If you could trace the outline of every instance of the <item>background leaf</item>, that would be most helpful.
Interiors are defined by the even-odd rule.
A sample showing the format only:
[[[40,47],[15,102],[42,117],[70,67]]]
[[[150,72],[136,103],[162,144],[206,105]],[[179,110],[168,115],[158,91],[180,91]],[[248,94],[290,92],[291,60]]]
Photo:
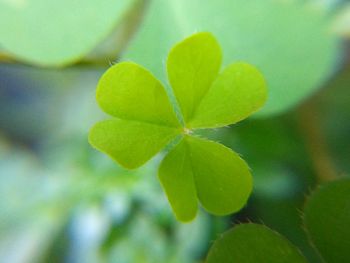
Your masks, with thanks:
[[[348,3],[345,3],[342,9],[341,9],[337,15],[337,16],[333,25],[334,31],[335,31],[341,36],[346,39],[349,39],[350,37],[350,3],[346,2]]]
[[[73,1],[67,0],[57,1],[35,0],[15,0],[13,1],[0,1],[0,8],[0,45],[5,51],[19,59],[34,64],[42,66],[60,66],[70,64],[81,59],[96,47],[98,43],[104,40],[118,24],[129,9],[134,4],[135,0],[105,0],[101,1],[91,0],[83,1],[79,0]]]
[[[269,100],[259,115],[266,115],[280,113],[294,106],[318,88],[321,84],[331,73],[337,53],[337,37],[329,32],[329,28],[331,19],[323,8],[307,5],[302,1],[283,1],[269,0],[265,1],[255,0],[251,1],[239,0],[221,0],[210,2],[205,2],[198,0],[155,0],[150,3],[148,12],[138,33],[125,53],[124,58],[130,59],[139,63],[151,70],[160,79],[165,80],[165,73],[162,69],[162,60],[166,55],[173,44],[194,32],[203,31],[210,31],[216,36],[223,49],[224,56],[224,66],[235,61],[245,61],[258,67],[266,78],[269,89]]]
[[[279,234],[262,225],[252,224],[241,224],[226,232],[214,243],[209,252],[206,263],[237,263],[235,262],[244,263],[306,263],[305,259],[296,248],[289,241]]]
[[[327,263],[333,263],[346,262],[350,261],[350,223],[350,179],[347,178],[332,182],[323,186],[311,195],[306,205],[305,212],[305,224],[312,241]]]

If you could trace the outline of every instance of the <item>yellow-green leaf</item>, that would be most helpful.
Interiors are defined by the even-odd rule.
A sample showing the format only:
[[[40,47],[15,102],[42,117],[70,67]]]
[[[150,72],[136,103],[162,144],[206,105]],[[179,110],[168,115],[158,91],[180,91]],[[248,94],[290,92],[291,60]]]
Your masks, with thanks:
[[[239,211],[245,205],[252,190],[252,178],[248,167],[244,160],[239,157],[235,152],[221,144],[211,141],[187,135],[185,139],[188,144],[189,154],[191,161],[191,165],[197,192],[198,199],[206,210],[216,215],[227,215]]]
[[[188,128],[207,128],[224,126],[235,123],[245,118],[262,107],[266,100],[267,96],[267,90],[264,78],[260,72],[254,67],[246,63],[241,62],[239,63],[232,64],[225,69],[215,81],[202,100],[193,117],[188,124]]]
[[[160,151],[168,143],[178,135],[179,131],[176,129],[169,127],[142,122],[125,120],[112,119],[97,123],[91,130],[89,136],[89,141],[94,147],[110,156],[121,165],[126,168],[132,169],[139,167]]]
[[[192,166],[186,142],[183,139],[163,160],[159,168],[159,173],[158,175],[161,183],[166,193],[173,210],[178,220],[186,222],[191,220],[196,216],[198,204],[196,193],[195,184],[193,176]]]
[[[105,112],[122,119],[134,120],[156,124],[176,127],[180,126],[166,93],[160,82],[148,71],[135,63],[129,62],[123,62],[115,65],[108,69],[101,78],[98,84],[97,91],[97,100],[100,106]]]
[[[219,71],[221,63],[221,48],[211,33],[202,32],[193,35],[174,46],[170,51],[167,62],[167,69],[169,81],[173,89],[183,115],[185,122],[189,120],[193,114],[195,109],[209,88],[216,77]]]

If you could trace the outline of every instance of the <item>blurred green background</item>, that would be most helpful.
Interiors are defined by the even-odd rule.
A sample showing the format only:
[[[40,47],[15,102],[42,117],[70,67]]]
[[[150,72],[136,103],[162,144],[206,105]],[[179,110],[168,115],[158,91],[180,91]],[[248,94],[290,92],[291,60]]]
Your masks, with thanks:
[[[204,262],[207,251],[215,239],[224,231],[236,223],[251,221],[264,224],[281,233],[298,246],[311,262],[321,262],[308,242],[301,223],[301,216],[305,198],[318,183],[350,174],[350,58],[349,54],[350,18],[350,6],[347,1],[305,0],[251,0],[222,0],[207,2],[196,0],[149,0],[58,1],[38,0],[0,0],[0,262],[9,263],[55,262],[82,263],[98,262],[145,263],[171,262],[176,263]],[[176,221],[156,176],[162,153],[140,169],[132,171],[124,170],[106,156],[90,147],[87,141],[87,134],[91,125],[104,116],[97,106],[95,99],[95,87],[100,76],[109,66],[122,60],[133,60],[147,67],[160,79],[164,81],[164,63],[168,50],[175,42],[192,33],[203,30],[213,32],[223,47],[225,63],[241,60],[257,65],[266,77],[269,87],[269,101],[261,113],[231,127],[203,133],[209,137],[225,144],[241,154],[251,167],[254,178],[254,191],[246,207],[240,212],[230,217],[213,217],[202,211],[193,222],[185,225]]]

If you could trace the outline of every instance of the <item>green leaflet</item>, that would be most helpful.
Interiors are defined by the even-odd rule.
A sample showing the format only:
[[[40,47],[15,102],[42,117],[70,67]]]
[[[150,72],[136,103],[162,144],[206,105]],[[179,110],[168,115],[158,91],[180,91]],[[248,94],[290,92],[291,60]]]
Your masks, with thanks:
[[[332,22],[332,18],[322,7],[314,6],[307,1],[245,0],[220,0],[212,1],[190,0],[152,0],[150,4],[141,27],[125,53],[124,58],[130,59],[145,66],[155,74],[160,80],[165,81],[166,74],[161,66],[165,56],[173,44],[196,31],[210,31],[216,36],[222,47],[223,53],[223,67],[237,61],[245,61],[254,65],[263,73],[269,86],[269,97],[265,107],[254,116],[279,114],[295,106],[321,86],[322,84],[332,73],[339,49],[337,36],[330,29]]]
[[[342,179],[332,182],[321,187],[312,194],[306,204],[304,220],[307,231],[313,243],[327,263],[331,263],[350,262],[350,179],[348,178],[346,179]]]
[[[171,50],[167,62],[168,75],[177,101],[183,114],[184,125],[181,127],[162,85],[145,69],[132,62],[122,62],[112,67],[102,76],[97,89],[97,100],[101,108],[107,113],[120,119],[115,119],[98,123],[91,129],[89,140],[94,147],[109,155],[124,167],[135,168],[143,164],[179,135],[183,136],[181,140],[166,156],[160,166],[158,175],[170,203],[178,219],[185,222],[194,219],[198,209],[198,200],[206,210],[215,215],[227,215],[241,209],[245,204],[252,190],[252,178],[247,164],[234,152],[221,144],[192,136],[190,129],[222,126],[237,122],[255,111],[263,105],[267,96],[265,81],[257,69],[245,63],[232,64],[218,76],[221,59],[220,47],[212,34],[207,32],[201,32],[193,35],[179,43]]]
[[[161,150],[167,143],[178,135],[179,131],[173,128],[135,121],[121,120],[114,119],[97,123],[91,130],[89,136],[89,141],[94,147],[110,156],[124,167],[131,169],[139,167]]]
[[[203,139],[187,136],[186,141],[188,142],[193,172],[199,200],[205,209],[216,215],[226,215],[240,210],[245,204],[252,190],[252,179],[247,164],[235,153],[230,149],[221,144]]]
[[[247,164],[235,153],[230,149],[218,143],[190,136],[186,136],[164,159],[160,166],[159,173],[159,178],[167,194],[169,200],[179,220],[186,221],[193,219],[196,214],[197,208],[197,197],[206,210],[217,215],[226,215],[240,210],[245,204],[252,190],[252,179]]]
[[[192,220],[196,216],[197,210],[197,203],[196,188],[194,180],[191,160],[188,146],[185,140],[183,140],[169,152],[160,165],[158,175],[161,183],[167,195],[168,199],[177,218],[179,220],[184,222]]]
[[[113,66],[102,76],[99,82],[96,94],[97,100],[100,106],[105,112],[123,120],[110,120],[98,123],[94,126],[90,132],[89,141],[96,148],[106,153],[123,166],[130,169],[139,167],[161,150],[173,139],[180,133],[179,124],[165,91],[161,84],[146,70],[136,64],[129,62],[124,62]]]
[[[307,263],[306,259],[301,254],[296,247],[289,242],[289,241],[279,234],[262,225],[254,224],[241,224],[226,232],[214,243],[209,252],[206,263],[288,263]]]
[[[205,33],[196,34],[184,40],[172,48],[168,56],[167,65],[168,78],[181,109],[185,122],[188,122],[192,116],[196,108],[216,77],[219,71],[221,63],[221,49],[215,38],[209,33]]]
[[[33,64],[43,66],[62,66],[73,63],[85,57],[101,42],[108,37],[116,27],[135,2],[134,0],[77,0],[73,1],[69,0],[52,1],[42,0],[16,0],[12,1],[0,1],[0,43],[1,49],[18,59]]]
[[[235,63],[227,67],[219,76],[212,85],[197,108],[195,113],[188,125],[189,127],[200,128],[220,127],[235,123],[247,117],[262,107],[266,100],[267,94],[265,81],[262,75],[257,69],[250,65],[245,63]]]
[[[151,73],[138,65],[131,62],[123,62],[110,67],[101,78],[98,85],[96,94],[97,100],[101,108],[107,113],[119,118],[131,120],[137,120],[156,124],[179,127],[180,125],[176,118],[175,114],[164,89],[159,81],[152,76]]]

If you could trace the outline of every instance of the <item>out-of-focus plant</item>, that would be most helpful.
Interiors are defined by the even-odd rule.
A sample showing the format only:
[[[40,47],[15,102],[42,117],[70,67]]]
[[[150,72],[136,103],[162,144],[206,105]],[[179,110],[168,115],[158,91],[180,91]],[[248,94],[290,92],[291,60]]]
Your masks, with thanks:
[[[313,193],[306,203],[304,219],[305,227],[310,237],[310,240],[315,246],[326,263],[336,263],[349,261],[350,257],[349,247],[350,245],[350,179],[341,179],[322,186]],[[297,249],[281,236],[265,227],[260,225],[250,224],[242,224],[225,233],[215,242],[210,251],[206,262],[211,263],[220,262],[225,263],[236,262],[249,263],[253,262],[280,263],[297,263],[306,261]]]
[[[17,60],[43,67],[54,66],[66,66],[82,60],[94,60],[95,64],[99,60],[103,60],[104,64],[108,64],[108,58],[113,59],[121,48],[121,44],[125,41],[126,27],[130,33],[133,26],[133,14],[140,4],[138,0],[104,0],[100,1],[92,0],[83,1],[79,0],[72,1],[68,0],[57,1],[35,0],[9,0],[0,2],[0,56],[12,60]],[[131,20],[125,23],[125,19]]]
[[[1,243],[0,256],[2,262],[52,262],[52,260],[75,262],[114,262],[116,257],[124,262],[179,262],[192,262],[203,254],[207,241],[210,237],[210,219],[202,213],[191,225],[182,225],[174,221],[169,210],[156,181],[149,178],[156,170],[153,162],[137,171],[128,171],[117,167],[102,156],[90,151],[87,144],[80,145],[76,141],[73,148],[72,142],[60,148],[54,147],[45,152],[48,159],[44,165],[32,153],[17,149],[4,141],[0,142],[0,166],[1,182],[0,187],[1,207],[0,222]],[[166,235],[166,231],[175,232],[171,237]],[[60,249],[65,249],[65,254],[59,254]],[[78,151],[73,149],[81,149],[81,156]],[[191,232],[191,239],[186,235]],[[148,242],[151,235],[153,242]]]
[[[232,263],[236,262],[245,263],[259,262],[264,263],[306,263],[305,259],[297,249],[282,236],[266,227],[258,224],[241,224],[226,232],[217,240],[215,242],[210,251],[206,263],[213,263],[219,262],[224,263]]]

